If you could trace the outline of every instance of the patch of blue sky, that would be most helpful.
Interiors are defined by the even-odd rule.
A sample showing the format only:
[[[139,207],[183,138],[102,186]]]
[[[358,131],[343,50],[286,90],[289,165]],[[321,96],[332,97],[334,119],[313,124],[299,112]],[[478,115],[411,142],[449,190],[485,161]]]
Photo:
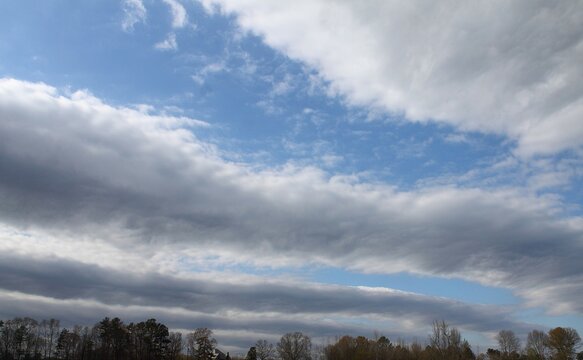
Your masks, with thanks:
[[[327,284],[351,286],[382,287],[431,296],[442,297],[470,303],[498,305],[514,305],[519,303],[520,299],[513,295],[509,289],[487,286],[460,279],[418,275],[404,272],[392,274],[367,274],[334,267],[313,266],[291,267],[257,267],[247,264],[206,263],[210,267],[192,267],[185,263],[187,269],[191,271],[228,271],[264,277],[277,277],[297,279],[305,281]]]
[[[558,326],[575,328],[579,334],[583,334],[583,315],[579,314],[550,315],[542,308],[538,307],[536,308],[518,309],[514,315],[518,320],[522,320],[526,322],[539,324],[547,328],[537,330],[548,330]]]
[[[74,89],[87,88],[97,95],[112,102],[125,103],[139,102],[147,88],[151,98],[163,95],[159,90],[167,88],[178,79],[169,79],[164,69],[166,59],[150,51],[152,46],[150,36],[136,36],[122,32],[120,26],[121,16],[119,2],[108,1],[100,2],[35,2],[26,0],[17,2],[4,2],[3,7],[11,7],[10,11],[4,9],[0,13],[6,14],[0,20],[5,45],[0,49],[2,61],[5,68],[11,70],[1,75],[32,81],[43,81],[55,86],[63,87],[70,86]]]
[[[564,151],[551,157],[539,157],[533,162],[541,165],[537,168],[531,169],[533,185],[538,186],[537,192],[542,195],[547,194],[554,197],[559,197],[564,203],[562,210],[563,216],[579,216],[583,215],[583,187],[579,186],[583,181],[583,161],[572,151]]]
[[[470,343],[475,354],[485,353],[488,348],[497,348],[497,343],[495,339],[484,334],[480,332],[468,330],[464,330],[461,335],[465,339]]]
[[[421,276],[407,273],[387,274],[364,274],[336,268],[318,268],[307,270],[305,276],[309,279],[314,281],[344,285],[357,286],[384,287],[427,295],[443,297],[471,303],[507,305],[516,304],[520,301],[507,289],[486,286],[459,279],[433,277],[435,276]]]
[[[566,189],[561,190],[561,196],[565,201],[566,206],[564,207],[562,215],[566,217],[577,217],[583,216],[583,207],[580,205],[583,204],[583,189],[579,186],[570,186]],[[575,180],[571,180],[573,184],[579,184],[583,183],[583,179],[579,175]]]
[[[471,186],[477,179],[466,176],[470,170],[489,166],[507,150],[507,145],[503,145],[503,140],[493,136],[474,134],[459,135],[448,127],[431,123],[427,124],[400,122],[378,122],[376,123],[355,123],[347,125],[338,142],[341,151],[351,161],[346,166],[356,172],[377,168],[383,171],[379,180],[387,181],[404,190],[408,190],[418,187],[433,186],[462,185]],[[463,136],[464,142],[453,142],[446,140],[452,135]],[[439,178],[434,176],[440,174]]]

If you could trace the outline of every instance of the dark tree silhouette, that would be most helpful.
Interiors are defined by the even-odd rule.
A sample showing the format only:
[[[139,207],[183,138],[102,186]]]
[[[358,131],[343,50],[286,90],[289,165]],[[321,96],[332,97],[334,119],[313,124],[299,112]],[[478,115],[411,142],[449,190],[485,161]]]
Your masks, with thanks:
[[[256,347],[252,346],[254,347],[250,347],[250,348],[246,355],[245,360],[257,360],[257,354]]]
[[[296,332],[292,333],[288,333],[282,336],[279,343],[277,345],[277,351],[279,355],[282,360],[311,360],[311,339],[307,336],[300,332]]]

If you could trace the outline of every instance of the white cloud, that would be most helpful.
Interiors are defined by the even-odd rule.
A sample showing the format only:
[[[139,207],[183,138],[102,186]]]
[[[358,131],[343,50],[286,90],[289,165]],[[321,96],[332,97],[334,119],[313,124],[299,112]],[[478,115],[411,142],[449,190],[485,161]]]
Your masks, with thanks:
[[[167,38],[162,41],[155,44],[154,47],[155,49],[163,51],[173,50],[177,50],[178,49],[178,45],[176,39],[176,34],[174,33],[169,33],[167,37]]]
[[[48,85],[3,78],[0,82],[0,176],[0,223],[12,230],[0,237],[1,250],[31,255],[63,249],[62,253],[75,255],[75,248],[67,239],[78,238],[94,245],[77,255],[84,257],[88,250],[113,254],[103,263],[113,268],[125,250],[150,259],[179,259],[184,263],[207,257],[219,262],[272,267],[314,264],[331,265],[358,271],[383,273],[402,272],[461,278],[480,283],[508,288],[532,303],[557,311],[581,313],[583,290],[581,247],[583,239],[583,218],[559,218],[564,205],[553,197],[533,195],[514,188],[496,189],[421,188],[411,191],[399,191],[389,185],[363,181],[356,176],[332,175],[314,167],[288,166],[258,170],[222,159],[216,149],[185,129],[197,120],[153,114],[131,108],[109,106],[85,91],[65,94]],[[23,230],[39,231],[48,235],[45,245],[20,247]],[[129,257],[126,263],[138,263],[139,259]]]
[[[293,85],[292,82],[293,80],[291,75],[287,74],[286,73],[282,80],[273,84],[273,87],[270,94],[272,96],[280,96],[284,95],[288,93],[293,89]]]
[[[188,18],[186,10],[180,2],[176,0],[163,0],[170,8],[172,16],[172,28],[182,28],[188,24]]]
[[[261,0],[202,0],[211,12],[220,4],[225,11],[235,13],[241,27],[262,36],[267,44],[292,57],[308,64],[330,83],[330,90],[345,97],[349,103],[383,109],[391,113],[402,113],[411,121],[437,121],[450,124],[461,130],[503,134],[517,141],[517,154],[527,157],[536,154],[552,154],[563,150],[580,148],[583,143],[583,68],[579,65],[583,54],[583,9],[576,0],[549,3],[541,1],[449,1],[431,2],[419,0],[406,2],[378,0],[364,2],[321,0],[303,0],[291,2],[276,2]]]
[[[191,77],[198,85],[203,85],[206,79],[209,75],[225,71],[229,71],[226,65],[225,61],[217,61],[219,62],[214,62],[207,64],[203,67],[193,75]]]
[[[147,16],[147,11],[142,1],[143,0],[124,0],[123,3],[124,18],[122,21],[122,29],[127,32],[131,32],[134,28],[137,23],[145,23]]]
[[[444,138],[445,141],[451,143],[471,143],[471,141],[468,137],[467,135],[458,133],[450,133],[452,134],[447,134]]]

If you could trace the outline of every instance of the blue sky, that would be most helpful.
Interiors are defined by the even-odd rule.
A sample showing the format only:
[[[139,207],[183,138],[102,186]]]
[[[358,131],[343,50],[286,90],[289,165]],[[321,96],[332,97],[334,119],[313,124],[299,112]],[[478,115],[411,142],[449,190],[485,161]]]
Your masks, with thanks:
[[[582,294],[583,219],[581,214],[583,163],[583,71],[580,67],[582,25],[574,20],[583,10],[576,2],[563,1],[549,6],[526,2],[464,5],[385,2],[346,3],[326,1],[298,2],[238,1],[124,0],[120,1],[6,1],[0,4],[0,58],[2,139],[0,193],[6,200],[0,211],[0,243],[3,253],[55,265],[52,281],[76,284],[57,270],[63,265],[105,273],[127,272],[123,286],[133,289],[136,277],[167,278],[170,284],[190,279],[227,292],[234,300],[211,310],[195,291],[189,303],[173,302],[172,310],[185,313],[191,323],[179,322],[162,307],[156,315],[178,329],[206,325],[214,327],[220,344],[231,350],[244,349],[256,336],[300,330],[320,338],[375,330],[408,338],[425,338],[433,320],[443,319],[460,328],[475,345],[491,345],[496,331],[509,327],[524,338],[529,330],[564,325],[583,331]],[[14,299],[27,304],[40,316],[57,316],[74,323],[87,320],[74,311],[64,311],[68,301],[83,301],[85,295],[44,290],[33,273],[20,274],[21,264],[13,259],[4,271],[25,278],[30,287],[19,287],[5,278],[0,284],[4,318],[23,314]],[[115,304],[91,295],[77,308],[98,318],[134,305],[128,317],[145,314],[157,305],[120,290]],[[269,316],[275,323],[240,326],[225,320],[226,313],[256,320]],[[385,306],[387,313],[366,312],[371,290]],[[256,288],[266,296],[255,309],[244,294]],[[332,312],[324,306],[337,291],[348,298]],[[247,289],[225,290],[231,282],[250,282]],[[297,314],[292,320],[288,307],[277,308],[288,300]],[[298,297],[282,301],[290,289],[297,289]],[[315,320],[327,319],[326,326],[312,327]]]

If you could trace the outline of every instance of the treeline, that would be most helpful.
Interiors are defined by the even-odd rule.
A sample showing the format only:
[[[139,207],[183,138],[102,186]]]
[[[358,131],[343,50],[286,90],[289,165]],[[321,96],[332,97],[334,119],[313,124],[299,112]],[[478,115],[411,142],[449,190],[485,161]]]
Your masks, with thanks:
[[[475,354],[467,340],[461,338],[461,333],[454,327],[448,326],[444,321],[433,323],[433,332],[429,335],[427,344],[415,342],[408,344],[400,340],[394,345],[386,336],[381,336],[375,339],[368,339],[362,336],[357,337],[343,336],[337,342],[324,348],[324,359],[329,360],[429,360],[554,360],[583,360],[583,352],[577,353],[581,339],[575,329],[558,327],[551,330],[547,333],[536,330],[531,331],[528,335],[526,344],[523,348],[519,339],[512,330],[502,330],[497,335],[498,349],[488,348],[485,353]]]
[[[91,327],[77,325],[71,328],[61,328],[59,320],[52,319],[39,321],[29,318],[17,318],[0,322],[0,360],[40,360],[51,359],[74,360],[160,360],[199,359],[209,360],[215,358],[215,342],[209,329],[199,328],[187,334],[183,341],[183,334],[176,332],[169,332],[167,326],[152,319],[137,323],[126,324],[118,318],[106,318]]]
[[[231,360],[230,355],[218,351],[211,329],[198,328],[189,333],[169,332],[167,326],[152,319],[140,322],[126,324],[118,318],[106,318],[92,326],[74,326],[70,328],[61,328],[59,320],[54,319],[39,321],[29,318],[17,318],[0,322],[0,360]],[[524,348],[512,330],[501,330],[497,336],[498,347],[476,355],[467,340],[463,339],[459,330],[442,321],[433,323],[432,332],[425,343],[415,342],[408,344],[401,340],[394,343],[384,335],[373,338],[344,336],[326,346],[313,346],[310,337],[300,332],[286,333],[275,346],[265,340],[259,340],[250,348],[245,357],[235,357],[231,359],[261,360],[466,360],[583,360],[583,352],[577,353],[581,338],[575,329],[557,327],[546,333],[536,330],[529,332]]]

